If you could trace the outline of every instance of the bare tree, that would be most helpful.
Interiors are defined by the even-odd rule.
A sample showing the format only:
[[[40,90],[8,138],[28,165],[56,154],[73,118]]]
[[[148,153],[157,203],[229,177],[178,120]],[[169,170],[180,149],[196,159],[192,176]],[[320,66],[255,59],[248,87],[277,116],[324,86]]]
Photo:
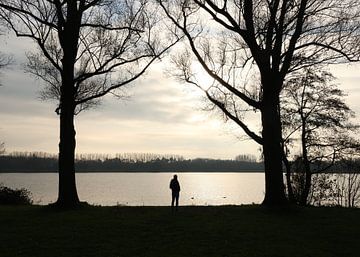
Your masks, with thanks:
[[[360,4],[358,0],[247,0],[192,0],[158,0],[169,19],[173,22],[175,29],[186,37],[190,50],[177,58],[174,62],[179,68],[178,76],[185,81],[195,85],[203,90],[208,100],[228,118],[241,127],[249,137],[262,145],[265,165],[265,198],[263,203],[271,205],[286,204],[282,172],[281,122],[279,108],[281,91],[286,77],[293,72],[320,63],[324,64],[359,61],[359,20]],[[261,135],[252,129],[243,117],[244,110],[260,111],[262,128]],[[206,85],[199,77],[193,59],[197,61],[202,70],[206,72],[213,81],[210,85]]]
[[[75,139],[74,116],[81,111],[96,105],[101,97],[110,93],[118,96],[118,89],[132,82],[144,74],[148,67],[166,51],[174,42],[170,42],[161,36],[161,27],[157,26],[159,21],[156,15],[157,10],[153,8],[148,8],[149,4],[146,0],[124,0],[120,1],[98,0],[1,0],[0,5],[0,17],[6,21],[8,26],[17,36],[32,39],[38,47],[39,52],[27,54],[29,60],[26,70],[46,82],[46,87],[42,93],[43,98],[50,98],[57,99],[59,103],[56,112],[60,117],[59,170],[59,191],[57,203],[62,206],[75,205],[79,203],[76,187],[74,165]]]
[[[351,208],[355,208],[360,206],[360,174],[351,172],[347,171],[341,171],[344,173],[319,173],[315,174],[312,178],[312,185],[308,200],[309,204],[311,204],[319,206],[323,205],[334,206],[341,206]]]
[[[360,205],[360,174],[358,173],[347,173],[345,174],[337,174],[336,177],[336,182],[335,186],[336,194],[336,201],[335,203],[340,206],[345,206],[350,208],[354,208]]]
[[[320,69],[315,70],[310,68],[307,68],[287,81],[283,91],[281,109],[284,140],[284,148],[289,149],[289,142],[297,141],[301,148],[301,154],[297,158],[293,166],[294,175],[297,179],[297,201],[302,205],[306,205],[309,201],[309,194],[311,189],[312,179],[312,174],[317,173],[321,173],[327,170],[335,164],[335,162],[345,158],[351,156],[353,152],[360,150],[360,143],[350,135],[357,133],[358,125],[351,124],[350,120],[355,115],[344,101],[345,94],[333,82],[334,78],[331,74]],[[294,181],[287,180],[288,191],[291,192]],[[287,164],[287,176],[289,176],[291,167]]]
[[[316,206],[332,206],[336,205],[337,192],[336,191],[336,175],[327,173],[317,173],[312,176],[312,185],[310,193],[308,197],[309,204]],[[300,194],[302,190],[302,188],[301,187],[300,190]]]
[[[255,155],[249,154],[240,154],[236,156],[235,157],[235,161],[244,162],[257,162],[257,159]]]
[[[347,171],[342,174],[336,174],[336,181],[335,186],[336,196],[335,203],[340,206],[345,206],[351,208],[360,207],[360,175],[359,171],[360,167],[360,158],[349,158],[342,161],[341,169],[342,168]],[[359,155],[358,151],[356,155]]]

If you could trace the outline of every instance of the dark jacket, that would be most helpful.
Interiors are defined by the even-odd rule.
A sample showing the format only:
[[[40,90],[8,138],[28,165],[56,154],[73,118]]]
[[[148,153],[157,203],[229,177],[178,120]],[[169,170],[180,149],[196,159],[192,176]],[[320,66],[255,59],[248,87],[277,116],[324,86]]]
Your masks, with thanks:
[[[180,186],[178,180],[174,179],[172,179],[170,183],[170,189],[174,192],[179,192],[180,190]]]

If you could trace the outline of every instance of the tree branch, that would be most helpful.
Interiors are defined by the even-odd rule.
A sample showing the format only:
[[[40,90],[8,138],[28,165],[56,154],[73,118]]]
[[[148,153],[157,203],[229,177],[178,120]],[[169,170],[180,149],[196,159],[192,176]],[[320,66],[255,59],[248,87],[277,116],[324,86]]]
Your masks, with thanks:
[[[181,26],[177,20],[173,17],[171,15],[163,4],[160,0],[160,4],[164,10],[169,19],[171,19],[174,24],[183,32],[189,43],[192,50],[200,64],[209,75],[227,89],[231,92],[233,93],[249,105],[257,109],[261,108],[260,107],[260,103],[250,98],[238,90],[234,87],[230,85],[212,70],[209,67],[201,56],[196,47],[193,39],[189,32],[185,26]],[[186,26],[186,17],[183,13],[184,23]]]

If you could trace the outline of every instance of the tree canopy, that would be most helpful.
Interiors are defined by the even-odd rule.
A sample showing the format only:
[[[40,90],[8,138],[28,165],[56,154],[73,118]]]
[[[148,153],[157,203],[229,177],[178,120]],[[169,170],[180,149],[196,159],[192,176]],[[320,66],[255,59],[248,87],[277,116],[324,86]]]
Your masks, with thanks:
[[[187,39],[188,47],[174,62],[179,71],[176,75],[185,82],[195,85],[202,90],[211,103],[242,128],[247,135],[261,145],[264,153],[266,190],[264,203],[269,205],[286,203],[283,187],[282,169],[281,124],[279,109],[280,105],[280,95],[287,77],[292,73],[316,65],[359,61],[360,45],[360,3],[356,0],[294,0],[226,0],[222,1],[202,0],[158,0],[168,18],[174,25],[173,32],[182,35]],[[262,130],[260,134],[248,125],[243,113],[249,111],[260,111]],[[211,83],[204,83],[194,68],[194,63],[198,63],[211,79]]]
[[[46,0],[0,0],[0,16],[11,30],[19,37],[32,39],[38,47],[38,52],[28,54],[28,62],[26,70],[45,82],[45,87],[41,94],[44,99],[55,99],[59,102],[55,112],[60,115],[59,172],[59,195],[57,203],[61,205],[75,205],[79,203],[76,189],[74,165],[76,141],[75,137],[74,116],[81,111],[94,106],[98,104],[100,98],[110,93],[121,97],[118,90],[142,76],[151,64],[176,42],[178,38],[163,37],[161,20],[157,14],[156,8],[151,7],[151,3],[140,0],[109,1],[105,0],[79,0],[75,1],[59,0],[50,1]]]

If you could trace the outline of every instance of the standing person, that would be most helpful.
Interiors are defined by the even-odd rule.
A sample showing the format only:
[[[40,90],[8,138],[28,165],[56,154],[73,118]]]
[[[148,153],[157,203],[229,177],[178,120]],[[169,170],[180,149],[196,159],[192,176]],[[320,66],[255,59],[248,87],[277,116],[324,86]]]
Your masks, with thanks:
[[[170,186],[169,186],[172,191],[172,199],[171,206],[173,211],[174,205],[174,201],[176,201],[176,210],[178,209],[179,195],[180,189],[180,185],[177,178],[177,175],[174,175],[172,180],[170,182]]]

